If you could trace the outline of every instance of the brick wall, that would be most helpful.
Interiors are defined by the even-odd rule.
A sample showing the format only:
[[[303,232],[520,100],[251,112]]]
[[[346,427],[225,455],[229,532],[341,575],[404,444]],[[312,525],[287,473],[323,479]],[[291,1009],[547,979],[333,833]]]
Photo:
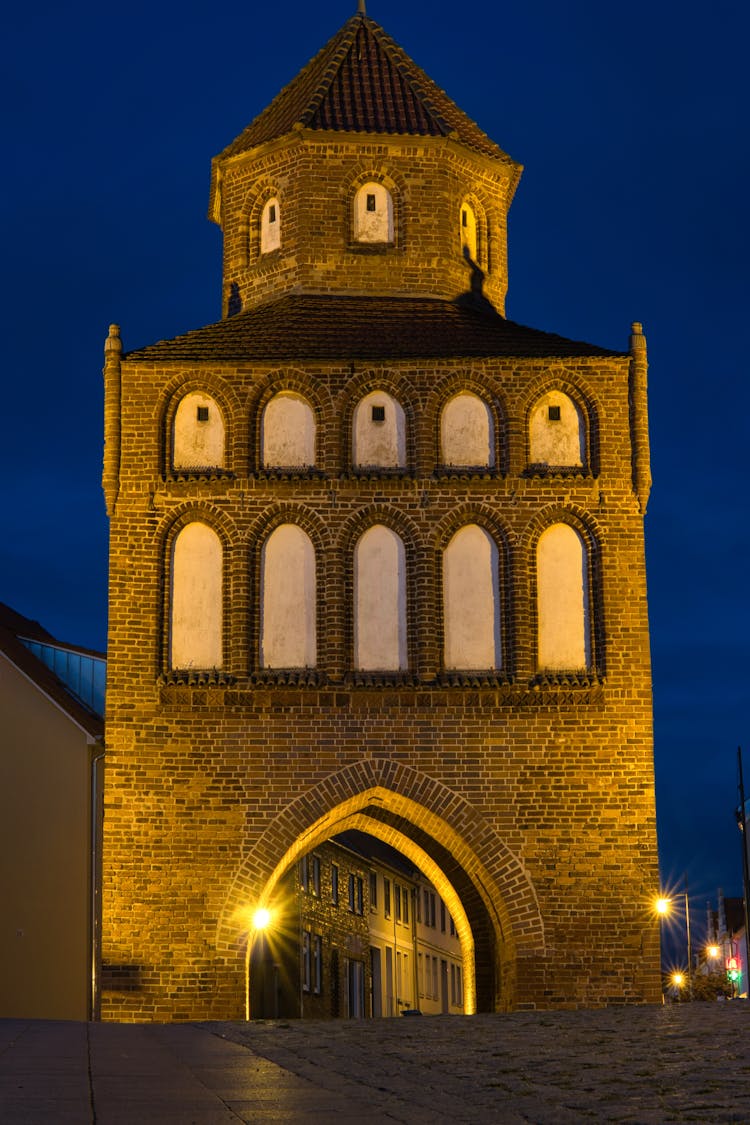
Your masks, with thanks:
[[[479,1006],[500,1009],[654,1001],[659,995],[658,934],[648,904],[657,882],[648,630],[641,508],[633,489],[628,359],[615,357],[568,361],[525,360],[345,365],[316,363],[292,370],[261,365],[159,365],[126,360],[122,364],[119,493],[112,517],[105,849],[103,1012],[113,1019],[242,1018],[249,910],[298,855],[346,827],[366,825],[384,839],[406,835],[436,859],[465,905],[475,939]],[[504,548],[503,587],[507,666],[499,677],[444,677],[441,667],[440,552],[454,529],[473,518],[491,527]],[[214,525],[225,543],[225,674],[215,682],[191,684],[169,674],[166,658],[169,543],[180,521],[197,515]],[[279,518],[299,521],[314,541],[318,564],[318,665],[315,675],[291,683],[258,670],[258,559],[264,537]],[[544,526],[562,516],[581,528],[593,560],[596,666],[588,677],[539,678],[535,662],[534,543]],[[352,672],[352,546],[362,527],[382,516],[398,530],[407,545],[409,676],[358,678]],[[226,412],[231,477],[178,479],[165,471],[168,420],[183,387],[208,388]],[[298,388],[316,408],[320,474],[282,478],[257,472],[258,412],[273,389]],[[436,471],[439,406],[460,385],[481,386],[496,415],[500,447],[497,473],[442,475]],[[553,385],[571,394],[587,413],[591,468],[579,474],[535,475],[527,472],[527,413],[538,395]],[[405,408],[410,428],[408,471],[400,475],[357,475],[348,470],[350,412],[360,395],[376,385],[388,388]]]
[[[247,156],[230,160],[223,171],[221,221],[224,237],[224,310],[228,308],[234,285],[244,307],[300,287],[315,292],[341,291],[395,295],[427,295],[452,298],[470,288],[470,271],[461,255],[459,215],[461,201],[470,196],[480,215],[480,264],[485,274],[484,294],[502,313],[508,284],[507,253],[507,214],[512,194],[511,179],[514,167],[473,153],[448,138],[348,138],[343,133],[296,132]],[[352,201],[357,187],[369,180],[385,184],[394,201],[394,244],[390,247],[355,243],[352,228]],[[269,254],[259,255],[259,222],[263,204],[273,193],[280,201],[281,247]]]

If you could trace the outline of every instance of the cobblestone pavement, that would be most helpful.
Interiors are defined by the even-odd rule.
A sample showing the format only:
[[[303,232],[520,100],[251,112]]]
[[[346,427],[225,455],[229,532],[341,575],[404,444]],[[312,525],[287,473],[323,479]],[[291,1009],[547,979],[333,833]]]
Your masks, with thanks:
[[[5,1125],[43,1122],[55,1125],[138,1125],[152,1122],[179,1125],[298,1122],[306,1124],[399,1122],[408,1125],[501,1125],[618,1122],[659,1125],[681,1122],[750,1122],[750,1005],[740,1002],[469,1017],[408,1018],[358,1022],[209,1023],[188,1025],[121,1025],[12,1020],[0,1021],[0,1121]]]

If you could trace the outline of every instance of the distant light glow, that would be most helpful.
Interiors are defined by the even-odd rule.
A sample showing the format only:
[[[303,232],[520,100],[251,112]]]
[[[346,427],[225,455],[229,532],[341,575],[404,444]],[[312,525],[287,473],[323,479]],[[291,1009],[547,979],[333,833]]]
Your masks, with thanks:
[[[720,951],[719,947],[716,945],[709,945],[706,950],[708,957],[714,959],[719,957]]]
[[[683,973],[679,972],[672,973],[671,982],[676,988],[680,988],[684,985],[685,981],[685,977]]]
[[[669,914],[671,907],[671,899],[660,895],[655,901],[655,909],[658,914],[663,916]]]

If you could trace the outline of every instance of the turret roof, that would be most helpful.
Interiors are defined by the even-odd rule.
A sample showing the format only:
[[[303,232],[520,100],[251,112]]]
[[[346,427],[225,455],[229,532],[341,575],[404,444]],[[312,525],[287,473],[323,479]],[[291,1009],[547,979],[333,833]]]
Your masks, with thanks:
[[[360,12],[351,18],[279,94],[273,101],[219,156],[218,161],[244,152],[289,133],[296,125],[313,130],[329,130],[361,133],[430,136],[452,136],[471,149],[509,164],[515,164],[411,59],[373,20]]]

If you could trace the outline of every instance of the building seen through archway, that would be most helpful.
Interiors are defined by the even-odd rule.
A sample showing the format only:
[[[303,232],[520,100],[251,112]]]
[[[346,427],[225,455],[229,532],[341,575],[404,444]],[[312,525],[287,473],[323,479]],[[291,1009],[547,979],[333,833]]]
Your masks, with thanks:
[[[365,833],[350,831],[325,842],[299,860],[281,881],[274,903],[252,935],[248,958],[248,997],[250,1018],[357,1018],[423,1014],[465,1014],[464,975],[469,972],[469,1008],[474,1010],[473,944],[462,950],[459,929],[438,889],[401,853]]]
[[[650,484],[644,334],[636,322],[624,351],[563,338],[507,319],[507,217],[522,170],[361,9],[212,162],[209,214],[223,235],[222,320],[129,352],[115,324],[106,341],[104,491],[111,524],[102,948],[98,993],[104,1018],[125,1020],[238,1019],[255,1012],[355,1016],[419,1010],[465,1012],[654,1001],[659,997],[658,932],[648,906],[657,883],[649,650],[643,522]]]

